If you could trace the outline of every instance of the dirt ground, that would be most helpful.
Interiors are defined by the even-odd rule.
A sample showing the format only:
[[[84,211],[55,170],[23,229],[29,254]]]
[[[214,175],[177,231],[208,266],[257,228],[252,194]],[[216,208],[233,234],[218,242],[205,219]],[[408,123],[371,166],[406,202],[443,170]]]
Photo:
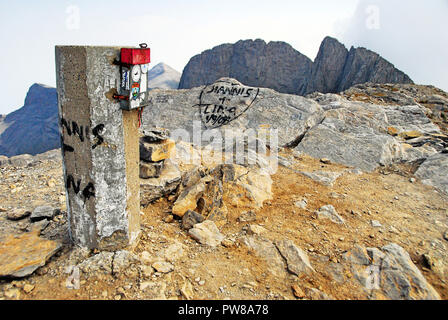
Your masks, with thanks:
[[[358,244],[365,247],[381,247],[393,242],[403,247],[431,285],[436,289],[443,299],[448,299],[448,274],[433,271],[426,265],[422,254],[436,250],[444,255],[443,265],[448,265],[446,249],[448,242],[442,236],[448,229],[448,197],[433,188],[411,180],[410,168],[381,169],[373,173],[357,174],[346,172],[331,187],[322,185],[302,175],[297,171],[345,171],[346,167],[333,164],[326,164],[306,156],[295,156],[292,152],[286,151],[281,155],[290,161],[291,167],[280,166],[278,171],[273,177],[273,200],[266,202],[263,208],[256,212],[256,221],[248,223],[238,222],[238,218],[245,209],[228,206],[228,222],[220,228],[221,233],[234,242],[232,246],[211,248],[201,246],[180,228],[180,221],[165,222],[173,204],[164,198],[146,208],[142,208],[142,235],[140,241],[133,251],[137,256],[146,251],[155,256],[175,242],[183,245],[184,253],[174,264],[174,271],[166,274],[154,272],[144,273],[141,268],[135,266],[118,275],[104,274],[81,274],[80,290],[68,289],[66,285],[67,275],[64,271],[74,249],[67,241],[62,250],[58,253],[43,267],[27,278],[15,280],[7,279],[0,280],[0,299],[10,299],[9,291],[17,289],[15,299],[115,299],[185,299],[185,290],[195,299],[296,299],[291,286],[296,285],[305,290],[315,288],[336,299],[367,299],[372,296],[360,288],[350,271],[341,267],[342,254]],[[61,166],[55,163],[42,163],[32,168],[25,168],[20,172],[3,169],[0,184],[0,207],[35,205],[44,203],[56,206],[64,203]],[[316,272],[311,275],[296,276],[286,272],[281,276],[270,273],[271,265],[243,246],[239,245],[237,239],[247,231],[248,224],[256,224],[268,230],[262,235],[269,240],[290,239],[307,253]],[[326,220],[317,220],[313,212],[330,203],[346,221],[346,225],[338,225]],[[3,234],[10,232],[22,233],[13,223],[6,220],[5,213],[0,213],[0,223]],[[307,207],[303,210],[294,204],[307,198]],[[10,193],[12,184],[24,186],[18,192]],[[382,227],[374,228],[371,224],[372,220],[380,221]],[[33,289],[28,293],[23,289],[28,283]],[[334,276],[334,270],[339,270],[338,276]]]

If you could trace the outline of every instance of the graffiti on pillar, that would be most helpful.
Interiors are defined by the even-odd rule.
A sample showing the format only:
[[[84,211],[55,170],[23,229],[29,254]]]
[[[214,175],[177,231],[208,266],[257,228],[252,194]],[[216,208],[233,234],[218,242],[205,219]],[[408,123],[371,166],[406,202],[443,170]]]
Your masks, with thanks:
[[[90,136],[90,129],[88,125],[80,125],[75,121],[71,121],[61,117],[60,122],[60,127],[62,128],[61,141],[61,147],[65,157],[65,153],[75,153],[76,151],[74,147],[66,143],[64,139],[64,131],[68,137],[77,137],[81,143],[87,142]],[[66,189],[70,191],[71,190],[77,195],[82,197],[84,201],[86,201],[95,196],[95,187],[93,183],[88,181],[83,183],[82,179],[76,178],[70,173],[66,173]],[[104,143],[104,139],[102,136],[102,132],[105,128],[104,124],[99,124],[92,129],[92,133],[96,142],[92,146],[92,150]]]
[[[231,81],[222,80],[205,87],[202,91],[199,97],[199,103],[193,107],[200,107],[201,121],[207,129],[212,129],[224,126],[235,120],[245,113],[255,102],[259,94],[259,88],[255,88],[244,86],[238,83],[231,82]]]

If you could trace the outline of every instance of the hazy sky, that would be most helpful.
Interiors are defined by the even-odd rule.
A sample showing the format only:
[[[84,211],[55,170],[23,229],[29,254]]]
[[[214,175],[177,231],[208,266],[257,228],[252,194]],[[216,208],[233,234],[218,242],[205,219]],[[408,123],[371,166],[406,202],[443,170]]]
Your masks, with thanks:
[[[348,46],[364,46],[377,52],[408,74],[418,83],[432,84],[448,91],[448,38],[446,34],[448,27],[448,0],[387,0],[316,0],[312,1],[284,0],[269,1],[259,0],[229,0],[223,1],[193,0],[187,1],[133,0],[121,1],[111,0],[81,1],[41,0],[37,1],[21,0],[10,1],[0,0],[0,37],[2,48],[0,55],[3,73],[1,85],[4,94],[0,104],[0,114],[5,114],[21,107],[28,89],[34,82],[55,86],[54,46],[58,44],[119,45],[128,46],[146,42],[151,46],[153,66],[162,61],[181,72],[188,61],[192,56],[222,43],[232,43],[242,39],[257,39],[285,41],[304,54],[314,60],[322,40],[326,35],[335,36]]]

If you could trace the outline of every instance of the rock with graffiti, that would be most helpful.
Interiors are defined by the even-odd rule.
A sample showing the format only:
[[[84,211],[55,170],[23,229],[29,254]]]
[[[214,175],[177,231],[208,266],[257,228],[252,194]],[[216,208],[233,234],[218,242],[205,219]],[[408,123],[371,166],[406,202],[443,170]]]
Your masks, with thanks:
[[[198,122],[202,131],[218,130],[222,132],[228,129],[235,131],[244,131],[250,129],[257,131],[268,129],[273,130],[278,130],[278,145],[294,145],[307,130],[320,122],[323,118],[323,110],[318,103],[300,96],[284,94],[279,93],[271,89],[250,87],[230,78],[222,78],[212,84],[188,90],[165,90],[157,89],[149,92],[149,105],[143,113],[143,128],[149,130],[156,127],[168,128],[171,132],[186,132],[191,142]],[[206,138],[202,143],[207,144]]]

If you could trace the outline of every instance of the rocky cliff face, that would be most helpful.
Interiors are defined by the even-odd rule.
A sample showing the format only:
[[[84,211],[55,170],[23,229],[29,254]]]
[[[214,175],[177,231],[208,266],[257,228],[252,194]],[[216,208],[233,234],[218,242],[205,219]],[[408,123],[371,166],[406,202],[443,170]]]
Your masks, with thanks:
[[[60,141],[58,127],[58,120],[57,97],[56,89],[39,84],[35,84],[29,89],[24,106],[20,109],[6,116],[0,125],[3,129],[0,132],[0,155],[12,156],[20,154],[38,154],[60,147]]]
[[[206,51],[192,58],[185,68],[179,85],[180,89],[197,87],[203,85],[210,84],[222,77],[231,77],[251,86],[271,88],[281,93],[304,95],[312,92],[333,93],[345,90],[356,84],[368,82],[377,83],[413,83],[408,76],[377,54],[364,48],[352,48],[348,51],[345,46],[333,38],[327,37],[323,41],[314,63],[288,44],[283,42],[271,42],[267,44],[262,40],[253,40],[240,41],[234,44],[225,44]]]
[[[300,94],[304,92],[308,80],[311,74],[312,64],[311,60],[297,51],[288,44],[283,42],[273,42],[267,43],[262,40],[259,39],[255,40],[240,41],[234,44],[225,44],[206,51],[192,58],[185,68],[179,86],[180,89],[197,87],[206,84],[210,84],[222,77],[228,77],[236,79],[245,84],[251,86],[263,87],[270,88],[282,93]]]

